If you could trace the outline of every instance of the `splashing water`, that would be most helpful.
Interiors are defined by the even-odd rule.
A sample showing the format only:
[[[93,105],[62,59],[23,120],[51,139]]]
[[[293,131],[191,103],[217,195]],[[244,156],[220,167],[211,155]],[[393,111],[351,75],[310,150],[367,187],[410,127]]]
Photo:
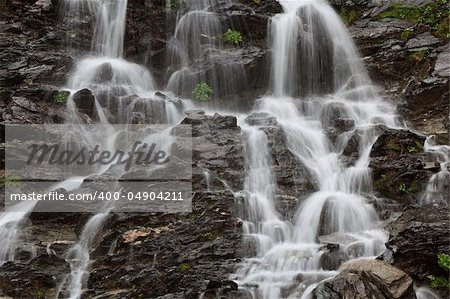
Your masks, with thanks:
[[[267,140],[264,132],[256,128],[246,129],[248,153],[247,162],[249,168],[245,188],[249,194],[244,207],[249,211],[243,216],[245,240],[256,243],[256,254],[242,263],[233,277],[241,287],[249,289],[256,298],[309,298],[317,282],[334,275],[338,272],[322,270],[321,257],[327,251],[325,245],[330,242],[339,245],[340,252],[348,259],[363,257],[372,257],[382,253],[387,237],[379,227],[379,218],[369,200],[372,190],[369,163],[370,150],[378,135],[376,127],[381,124],[391,127],[399,127],[394,107],[377,96],[366,75],[354,45],[345,28],[332,8],[324,1],[280,1],[286,13],[275,15],[270,22],[272,50],[272,89],[274,96],[261,99],[256,106],[256,111],[268,113],[276,117],[286,137],[288,148],[308,170],[311,176],[316,179],[318,190],[309,195],[299,206],[293,223],[281,222],[273,203],[276,187],[270,174],[271,168],[267,151]],[[349,120],[354,127],[339,134],[334,141],[326,129],[335,118]],[[351,136],[356,134],[359,138],[358,159],[349,165],[343,152]],[[290,98],[301,94],[315,94],[304,100]],[[315,84],[327,70],[329,77],[323,77],[321,86]],[[325,68],[318,68],[320,60],[328,62]],[[317,96],[319,90],[333,95]],[[321,39],[326,35],[327,45]]]
[[[214,98],[221,96],[236,95],[246,87],[246,78],[239,52],[227,51],[222,41],[224,30],[217,13],[211,10],[218,2],[211,0],[185,0],[186,10],[178,10],[175,32],[169,40],[168,53],[168,63],[171,73],[166,89],[186,97],[192,97],[192,92],[197,83],[204,82],[210,85],[214,91]],[[226,0],[223,4],[229,4],[230,1]],[[206,72],[201,67],[209,68]],[[167,6],[171,8],[171,0]]]

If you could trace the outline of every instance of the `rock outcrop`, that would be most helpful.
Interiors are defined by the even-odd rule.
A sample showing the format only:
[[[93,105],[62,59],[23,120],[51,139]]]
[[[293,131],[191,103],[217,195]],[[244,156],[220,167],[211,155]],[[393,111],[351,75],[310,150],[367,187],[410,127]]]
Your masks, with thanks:
[[[314,291],[313,297],[317,299],[361,299],[365,298],[388,299],[416,299],[413,288],[413,280],[404,272],[382,261],[376,260],[356,260],[343,264],[340,268],[340,274],[333,278],[325,281],[319,284]]]
[[[405,210],[399,218],[388,226],[390,233],[389,241],[386,244],[387,250],[383,255],[384,258],[400,269],[408,273],[412,277],[421,281],[426,281],[427,275],[440,275],[447,276],[439,266],[437,256],[440,253],[449,253],[450,233],[450,224],[448,208],[431,205],[420,207],[412,207]]]

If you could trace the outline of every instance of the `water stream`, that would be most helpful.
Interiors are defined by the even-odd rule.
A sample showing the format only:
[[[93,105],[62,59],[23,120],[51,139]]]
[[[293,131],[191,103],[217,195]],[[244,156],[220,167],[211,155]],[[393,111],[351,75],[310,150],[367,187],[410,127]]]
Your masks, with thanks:
[[[387,236],[371,202],[376,199],[372,192],[369,164],[370,151],[379,134],[378,125],[396,128],[404,127],[396,115],[395,107],[380,97],[371,83],[361,62],[354,43],[338,15],[325,0],[280,0],[285,13],[274,15],[269,24],[269,41],[272,52],[270,95],[257,100],[251,112],[263,112],[275,117],[285,135],[288,149],[296,157],[298,165],[303,165],[316,183],[316,189],[307,194],[298,206],[293,221],[285,220],[276,208],[277,183],[274,176],[268,138],[261,127],[248,125],[241,114],[238,119],[245,138],[246,174],[243,190],[246,199],[242,211],[244,242],[251,245],[252,253],[238,267],[232,278],[255,298],[309,298],[315,286],[322,280],[337,275],[336,269],[323,270],[322,256],[328,252],[327,244],[339,245],[339,253],[347,260],[364,257],[375,257],[383,252]],[[176,124],[183,118],[184,110],[191,105],[189,101],[174,101],[160,96],[151,72],[143,66],[127,61],[123,55],[127,0],[66,0],[65,10],[76,16],[78,11],[88,11],[95,21],[90,54],[79,59],[66,87],[70,94],[67,105],[69,116],[68,123],[81,124],[87,121],[79,113],[75,98],[78,91],[88,88],[93,93],[95,100],[95,116],[89,121],[104,124],[107,128],[102,136],[95,135],[79,126],[73,126],[81,142],[92,144],[102,143],[106,148],[114,149],[118,133],[113,124],[152,123]],[[206,0],[187,0],[185,9],[178,13],[175,32],[169,42],[169,64],[173,69],[166,90],[188,97],[195,83],[206,81],[221,89],[220,94],[228,95],[237,94],[245,80],[242,65],[220,65],[217,72],[199,75],[194,66],[201,59],[214,63],[223,55],[229,55],[220,38],[224,31],[216,13],[209,10],[214,1]],[[59,295],[74,299],[81,298],[89,271],[90,251],[113,206],[105,206],[104,210],[92,216],[85,226],[76,244],[70,248],[66,255],[71,264],[71,272],[60,286]],[[15,245],[27,215],[34,209],[31,204],[26,212],[0,214],[0,239],[9,241],[0,244],[0,261],[14,260]],[[442,170],[431,178],[427,188],[421,198],[422,203],[442,203],[446,179],[450,178],[448,148],[426,145],[426,150],[438,153]],[[333,125],[330,121],[336,117],[347,121],[352,127],[332,138],[328,132]],[[343,152],[352,136],[357,136],[359,142],[357,159],[350,161]],[[71,177],[53,188],[78,189],[85,177]],[[417,298],[432,298],[428,289],[418,288]],[[209,190],[210,174],[206,169],[204,174]],[[170,134],[168,129],[163,136],[170,143]],[[101,175],[107,167],[92,173]]]

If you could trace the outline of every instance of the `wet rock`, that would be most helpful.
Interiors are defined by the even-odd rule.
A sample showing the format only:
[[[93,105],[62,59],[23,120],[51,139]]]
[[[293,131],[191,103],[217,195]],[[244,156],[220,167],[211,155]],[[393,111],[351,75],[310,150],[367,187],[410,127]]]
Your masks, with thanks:
[[[411,39],[406,43],[405,48],[406,50],[413,51],[423,51],[432,49],[435,45],[439,45],[443,42],[441,40],[433,36],[430,32],[426,32],[426,33],[421,34],[416,37]]]
[[[35,298],[44,297],[51,292],[51,289],[56,287],[56,283],[51,275],[36,269],[26,264],[11,262],[7,262],[0,267],[0,295],[5,296],[10,296],[14,298]]]
[[[427,205],[422,207],[411,207],[404,211],[400,217],[388,226],[390,233],[389,239],[386,245],[387,249],[383,256],[395,266],[411,275],[414,279],[426,280],[427,275],[448,275],[438,266],[437,253],[449,253],[450,231],[450,224],[448,216],[448,208],[431,205]]]
[[[132,214],[118,214],[111,217],[105,225],[106,235],[100,239],[99,247],[108,248],[108,255],[101,251],[93,253],[95,260],[88,283],[88,294],[92,297],[119,289],[130,291],[131,298],[165,296],[169,298],[177,298],[180,293],[186,298],[197,298],[201,293],[208,291],[213,293],[236,289],[235,283],[227,280],[228,276],[234,271],[235,259],[242,256],[240,223],[234,214],[234,196],[229,192],[219,192],[215,193],[198,193],[194,196],[192,213],[181,214],[159,213],[146,215]],[[118,279],[111,280],[111,276]]]
[[[425,137],[405,130],[396,130],[383,128],[384,132],[378,138],[371,150],[371,161],[369,165],[372,169],[373,173],[373,186],[381,195],[389,199],[393,199],[404,204],[410,204],[416,202],[419,192],[425,189],[427,183],[433,172],[438,171],[431,168],[424,168],[426,162],[434,163],[436,159],[432,154],[423,152],[423,148]]]
[[[74,94],[73,99],[79,112],[84,114],[88,116],[93,120],[97,120],[97,114],[95,104],[95,98],[91,91],[88,89],[82,89]]]
[[[347,261],[349,258],[347,254],[340,249],[340,245],[338,244],[327,244],[326,246],[327,252],[323,253],[320,258],[320,264],[322,269],[327,270],[337,270],[343,262]]]
[[[319,299],[324,298],[342,298],[346,299],[355,298],[376,298],[383,299],[387,298],[392,299],[416,299],[413,288],[413,280],[404,272],[382,261],[376,260],[357,260],[346,263],[340,267],[341,273],[332,279],[319,284],[314,291],[313,298]]]
[[[426,137],[419,135],[407,130],[386,129],[378,138],[372,147],[370,156],[373,157],[387,156],[389,155],[396,154],[401,155],[407,153],[418,153],[423,152],[423,148]]]
[[[65,259],[58,257],[54,255],[43,254],[35,258],[30,261],[30,266],[52,276],[57,283],[62,281],[62,280],[66,274],[70,273],[70,265]]]

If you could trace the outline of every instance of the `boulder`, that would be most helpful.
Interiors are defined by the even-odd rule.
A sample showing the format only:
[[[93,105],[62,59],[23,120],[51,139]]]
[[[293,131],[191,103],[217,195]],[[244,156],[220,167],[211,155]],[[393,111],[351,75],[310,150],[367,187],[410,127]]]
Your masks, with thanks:
[[[81,90],[76,92],[73,96],[73,100],[79,112],[85,114],[91,118],[92,120],[96,120],[97,119],[97,115],[95,103],[95,98],[91,91],[88,89],[83,89]]]
[[[421,207],[411,207],[404,211],[400,217],[388,226],[390,233],[389,239],[386,245],[387,249],[383,256],[387,261],[392,262],[393,265],[406,272],[414,278],[421,280],[426,280],[427,275],[446,275],[439,266],[437,256],[440,253],[449,253],[450,233],[450,221],[447,207],[441,207],[433,205],[428,205]]]
[[[362,259],[348,262],[342,265],[340,268],[341,273],[335,277],[319,284],[314,291],[313,298],[320,299],[362,299],[366,298],[381,299],[416,299],[413,288],[413,280],[404,272],[394,267],[383,261],[377,260]]]

